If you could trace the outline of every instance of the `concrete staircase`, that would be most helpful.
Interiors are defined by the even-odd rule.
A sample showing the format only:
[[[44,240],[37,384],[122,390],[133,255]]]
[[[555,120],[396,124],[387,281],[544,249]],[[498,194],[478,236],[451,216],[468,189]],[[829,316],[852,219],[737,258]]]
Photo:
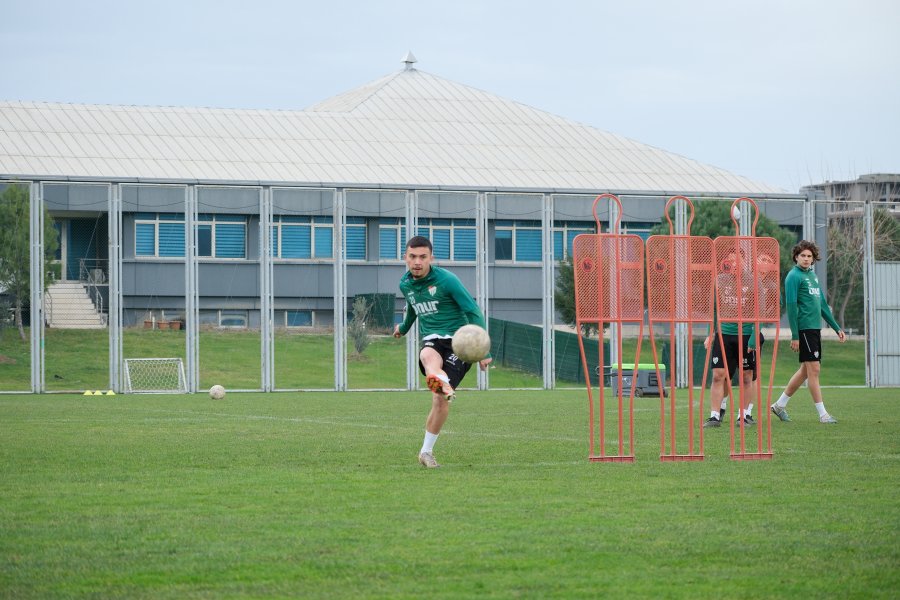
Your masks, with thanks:
[[[48,320],[48,326],[52,328],[65,329],[102,329],[106,327],[106,316],[99,313],[90,298],[82,282],[56,282],[48,287],[45,293],[47,297],[45,301],[45,314]]]

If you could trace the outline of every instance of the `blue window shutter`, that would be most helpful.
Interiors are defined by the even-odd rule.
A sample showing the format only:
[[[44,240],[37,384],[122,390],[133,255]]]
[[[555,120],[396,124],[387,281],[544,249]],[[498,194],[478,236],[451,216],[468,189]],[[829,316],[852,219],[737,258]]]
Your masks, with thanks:
[[[215,256],[219,258],[244,258],[246,254],[245,252],[246,240],[246,227],[242,224],[229,224],[217,223],[215,231]]]
[[[567,239],[566,248],[567,255],[572,255],[573,249],[573,244],[574,238],[578,235],[586,233],[590,234],[594,232],[591,230],[569,230]]]
[[[175,223],[161,222],[159,225],[159,257],[183,257],[185,254],[185,227],[184,223]]]
[[[564,244],[563,242],[564,232],[555,230],[553,233],[553,250],[554,260],[562,260],[564,257]]]
[[[398,259],[398,232],[396,228],[390,227],[383,227],[379,229],[379,258],[384,259]]]
[[[329,258],[333,257],[333,228],[316,227],[314,231],[315,241],[315,257],[320,258]]]
[[[281,258],[311,258],[311,227],[308,225],[282,225]]]
[[[450,231],[447,229],[434,229],[432,232],[432,236],[433,254],[436,259],[450,259]]]
[[[349,260],[366,260],[366,231],[365,227],[355,226],[351,226],[346,229],[345,241],[346,247],[346,258]]]
[[[457,228],[454,232],[454,260],[476,260],[476,232],[474,228]]]
[[[278,240],[279,232],[279,228],[273,225],[271,228],[271,239],[272,243],[271,248],[271,257],[279,257],[279,245]]]
[[[156,251],[155,233],[156,229],[155,224],[146,223],[137,223],[135,229],[135,256],[156,256]]]
[[[516,231],[516,261],[533,262],[541,262],[541,230],[520,229]]]

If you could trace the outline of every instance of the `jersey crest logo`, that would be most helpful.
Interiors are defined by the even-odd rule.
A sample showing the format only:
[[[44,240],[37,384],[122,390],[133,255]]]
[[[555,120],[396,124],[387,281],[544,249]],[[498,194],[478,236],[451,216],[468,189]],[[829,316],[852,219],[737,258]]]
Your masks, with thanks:
[[[430,286],[428,289],[429,294],[432,296],[434,296],[437,290],[436,286]]]
[[[713,364],[718,364],[719,359],[718,357],[714,357],[713,360]]]

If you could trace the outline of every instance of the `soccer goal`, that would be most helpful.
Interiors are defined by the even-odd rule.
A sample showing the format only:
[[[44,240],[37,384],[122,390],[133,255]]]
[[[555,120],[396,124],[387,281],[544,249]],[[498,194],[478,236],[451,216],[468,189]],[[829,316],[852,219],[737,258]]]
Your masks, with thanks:
[[[179,358],[134,358],[125,360],[125,389],[125,393],[187,393],[183,361]]]

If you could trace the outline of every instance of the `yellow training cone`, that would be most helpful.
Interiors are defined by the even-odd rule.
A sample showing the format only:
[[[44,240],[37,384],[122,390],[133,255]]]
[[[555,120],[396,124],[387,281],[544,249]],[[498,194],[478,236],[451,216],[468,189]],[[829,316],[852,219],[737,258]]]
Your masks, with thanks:
[[[94,392],[93,391],[93,395],[103,395],[102,391],[98,390]]]
[[[108,390],[105,395],[110,396],[116,395],[112,390]]]
[[[83,393],[84,396],[94,395],[93,394],[90,390],[88,390]]]

